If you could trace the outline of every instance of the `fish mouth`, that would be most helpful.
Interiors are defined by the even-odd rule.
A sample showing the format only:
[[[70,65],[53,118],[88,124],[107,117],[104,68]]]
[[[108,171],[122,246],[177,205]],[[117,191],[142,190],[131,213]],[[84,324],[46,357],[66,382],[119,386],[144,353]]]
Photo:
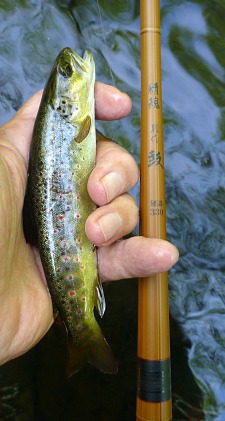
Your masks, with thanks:
[[[66,46],[60,53],[56,60],[56,64],[58,72],[62,74],[65,77],[69,77],[73,74],[73,70],[77,70],[78,72],[82,73],[90,71],[90,67],[93,59],[90,50],[86,50],[83,55],[83,57],[81,57],[74,51],[70,48]]]

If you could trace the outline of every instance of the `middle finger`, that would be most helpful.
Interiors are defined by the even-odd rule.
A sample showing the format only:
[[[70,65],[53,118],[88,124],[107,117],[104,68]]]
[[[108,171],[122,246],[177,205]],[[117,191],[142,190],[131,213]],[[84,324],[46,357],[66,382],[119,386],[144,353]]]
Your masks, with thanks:
[[[94,202],[99,206],[105,205],[118,196],[126,192],[130,189],[137,183],[139,174],[137,165],[133,157],[123,148],[101,135],[100,141],[97,142],[97,148],[96,165],[89,178],[88,185],[88,192]]]

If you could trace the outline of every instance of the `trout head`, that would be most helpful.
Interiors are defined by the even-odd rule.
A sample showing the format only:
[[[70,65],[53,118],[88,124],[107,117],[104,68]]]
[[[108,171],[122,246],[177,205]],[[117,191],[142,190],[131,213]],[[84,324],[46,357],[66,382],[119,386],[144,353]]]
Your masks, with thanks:
[[[75,124],[81,123],[88,117],[93,116],[94,100],[95,65],[92,54],[90,50],[86,50],[82,58],[70,48],[64,48],[57,57],[45,89],[45,100],[47,95],[49,105],[66,120],[70,123]]]

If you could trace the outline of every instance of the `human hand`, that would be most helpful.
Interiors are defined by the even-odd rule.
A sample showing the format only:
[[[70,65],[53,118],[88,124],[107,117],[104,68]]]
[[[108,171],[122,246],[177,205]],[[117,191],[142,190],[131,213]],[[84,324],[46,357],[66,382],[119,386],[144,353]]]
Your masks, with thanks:
[[[42,92],[38,92],[20,109],[13,119],[0,128],[0,184],[1,188],[0,227],[0,253],[1,257],[0,278],[0,365],[26,352],[38,342],[48,330],[53,322],[52,302],[49,295],[39,255],[37,249],[26,243],[23,232],[22,213],[26,184],[29,152],[33,127],[41,97]],[[168,270],[177,261],[178,255],[176,248],[166,241],[139,237],[118,241],[135,227],[138,219],[138,210],[134,200],[127,192],[138,181],[138,170],[135,161],[124,149],[112,142],[104,140],[97,143],[97,153],[96,166],[91,175],[88,184],[89,194],[99,207],[90,215],[86,223],[86,233],[90,240],[98,246],[98,256],[99,274],[102,281],[106,281],[147,275]],[[97,118],[109,120],[118,119],[127,115],[131,108],[131,102],[128,96],[109,86],[96,82],[96,114]]]

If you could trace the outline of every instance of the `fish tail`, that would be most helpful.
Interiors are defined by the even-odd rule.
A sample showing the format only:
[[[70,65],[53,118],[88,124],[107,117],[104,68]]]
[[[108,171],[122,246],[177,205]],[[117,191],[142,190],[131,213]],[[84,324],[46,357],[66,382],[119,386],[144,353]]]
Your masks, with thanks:
[[[81,344],[74,344],[70,335],[68,341],[68,350],[67,373],[67,377],[70,377],[77,372],[87,363],[91,364],[101,371],[105,373],[112,374],[116,374],[118,370],[117,362],[110,348],[99,327],[98,328],[97,335],[95,330],[95,336],[91,338],[89,343],[82,347]]]

